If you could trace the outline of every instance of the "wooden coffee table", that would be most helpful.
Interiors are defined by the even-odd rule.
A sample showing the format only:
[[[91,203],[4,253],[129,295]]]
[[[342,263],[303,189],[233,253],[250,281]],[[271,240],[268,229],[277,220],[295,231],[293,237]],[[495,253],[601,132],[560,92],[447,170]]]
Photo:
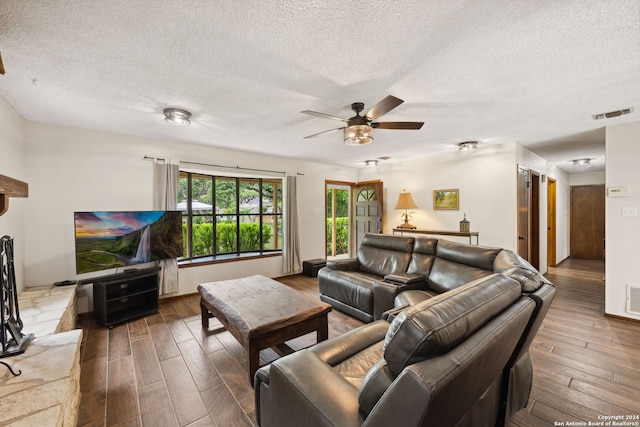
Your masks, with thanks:
[[[203,328],[209,329],[209,318],[216,317],[222,324],[240,343],[248,353],[248,368],[250,382],[253,386],[255,372],[259,366],[259,357],[261,349],[277,346],[280,348],[288,340],[316,331],[318,342],[328,339],[328,314],[331,310],[331,306],[294,290],[281,283],[263,276],[257,275],[238,279],[205,283],[198,286],[198,290],[201,296],[200,302]]]

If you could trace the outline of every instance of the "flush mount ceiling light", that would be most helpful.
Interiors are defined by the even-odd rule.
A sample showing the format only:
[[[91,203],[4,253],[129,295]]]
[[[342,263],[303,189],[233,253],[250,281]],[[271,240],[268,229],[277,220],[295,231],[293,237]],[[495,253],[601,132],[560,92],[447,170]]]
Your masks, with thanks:
[[[467,142],[462,142],[458,144],[458,149],[461,151],[467,151],[474,150],[478,148],[478,142],[476,141],[465,141]]]
[[[372,160],[367,160],[365,161],[365,165],[368,167],[373,167],[378,165],[378,160],[374,160],[376,159]]]
[[[165,121],[172,124],[181,126],[185,126],[191,124],[190,120],[191,114],[189,111],[183,109],[175,108],[167,108],[163,110],[165,117]]]
[[[584,158],[580,159],[576,159],[572,160],[572,162],[574,166],[589,167],[591,159],[589,158]]]
[[[596,114],[592,115],[593,120],[598,120],[612,118],[617,117],[623,115],[629,114],[633,112],[633,107],[632,107],[624,109],[613,111],[605,113]]]

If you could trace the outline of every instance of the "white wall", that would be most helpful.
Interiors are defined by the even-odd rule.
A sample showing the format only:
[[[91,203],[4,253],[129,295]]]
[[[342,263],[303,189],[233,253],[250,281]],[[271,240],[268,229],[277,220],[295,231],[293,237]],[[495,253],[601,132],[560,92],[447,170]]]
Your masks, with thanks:
[[[619,186],[627,186],[631,194],[627,197],[606,197],[606,220],[606,245],[605,278],[606,282],[605,301],[605,313],[636,319],[640,319],[640,315],[631,314],[626,312],[626,291],[627,285],[640,287],[640,277],[638,273],[640,234],[640,216],[622,216],[622,209],[628,207],[640,208],[640,172],[637,164],[640,157],[640,121],[606,128],[606,187]]]
[[[515,249],[516,197],[515,144],[505,144],[497,146],[486,146],[479,150],[463,152],[457,150],[407,162],[385,165],[383,161],[376,167],[359,169],[359,182],[378,178],[383,181],[385,189],[384,231],[390,233],[392,229],[402,223],[401,211],[393,210],[399,194],[404,189],[411,193],[417,206],[410,222],[418,228],[440,230],[459,230],[459,223],[465,214],[470,223],[471,231],[478,231],[481,245],[501,247]],[[433,191],[441,189],[460,189],[460,210],[433,210]]]
[[[0,174],[29,183],[25,173],[24,163],[23,130],[24,121],[2,97],[0,97]],[[24,198],[9,198],[9,210],[0,217],[0,237],[8,235],[14,239],[14,264],[17,289],[21,291],[25,286],[24,274],[25,256],[25,235],[24,230],[25,226],[24,219],[25,206],[28,199]]]
[[[26,264],[27,286],[47,285],[60,280],[93,277],[86,274],[79,276],[75,275],[73,212],[100,210],[152,210],[152,162],[143,160],[144,155],[187,161],[301,173],[298,179],[300,238],[302,259],[322,257],[324,253],[324,179],[356,180],[357,170],[288,159],[177,143],[39,123],[25,122],[26,169],[31,191],[28,209],[25,213],[27,257]],[[195,293],[199,283],[256,274],[274,277],[282,275],[281,256],[260,259],[184,268],[179,270],[180,294]],[[79,294],[79,311],[86,311],[91,305],[91,292],[88,286]]]
[[[574,173],[569,174],[569,186],[592,185],[601,185],[605,184],[605,171],[597,171],[593,172],[589,171],[588,172]]]
[[[545,160],[515,143],[499,145],[486,145],[475,151],[453,151],[439,154],[409,162],[385,165],[382,161],[379,166],[359,169],[358,181],[377,179],[384,181],[385,191],[384,231],[388,233],[402,222],[399,211],[393,210],[399,193],[404,189],[411,193],[417,207],[410,222],[418,228],[440,230],[457,230],[465,213],[472,231],[479,231],[481,245],[500,247],[517,250],[517,164],[557,180],[557,254],[558,262],[568,256],[567,238],[568,234],[568,175]],[[547,247],[546,243],[547,227],[547,181],[540,186],[540,248],[541,272],[546,272]],[[433,210],[433,190],[453,188],[460,189],[460,210]]]

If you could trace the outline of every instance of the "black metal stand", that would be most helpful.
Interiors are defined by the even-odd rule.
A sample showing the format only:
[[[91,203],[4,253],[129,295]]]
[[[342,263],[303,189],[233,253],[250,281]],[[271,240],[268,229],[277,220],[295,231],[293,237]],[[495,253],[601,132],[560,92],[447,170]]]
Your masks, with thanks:
[[[11,373],[12,374],[15,376],[18,376],[22,374],[22,371],[20,370],[16,373],[9,364],[5,363],[7,362],[0,361],[0,364],[5,365]]]
[[[33,333],[26,335],[22,333],[23,324],[19,315],[19,310],[17,290],[15,280],[13,253],[13,239],[8,236],[3,236],[0,240],[0,338],[2,346],[0,354],[0,358],[7,357],[19,354],[24,353],[30,343],[34,337]],[[0,362],[8,368],[14,376],[20,375],[21,371],[16,374],[10,366],[4,362]]]

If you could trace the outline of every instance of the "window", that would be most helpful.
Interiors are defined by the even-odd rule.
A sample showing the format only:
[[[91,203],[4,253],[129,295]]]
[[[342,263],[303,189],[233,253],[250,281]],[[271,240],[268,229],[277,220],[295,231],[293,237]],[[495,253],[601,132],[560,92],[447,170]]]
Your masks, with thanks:
[[[179,176],[178,189],[178,210],[182,210],[184,255],[181,260],[204,258],[221,259],[238,256],[251,256],[282,252],[282,180],[271,178],[255,178],[214,176],[181,171]]]

